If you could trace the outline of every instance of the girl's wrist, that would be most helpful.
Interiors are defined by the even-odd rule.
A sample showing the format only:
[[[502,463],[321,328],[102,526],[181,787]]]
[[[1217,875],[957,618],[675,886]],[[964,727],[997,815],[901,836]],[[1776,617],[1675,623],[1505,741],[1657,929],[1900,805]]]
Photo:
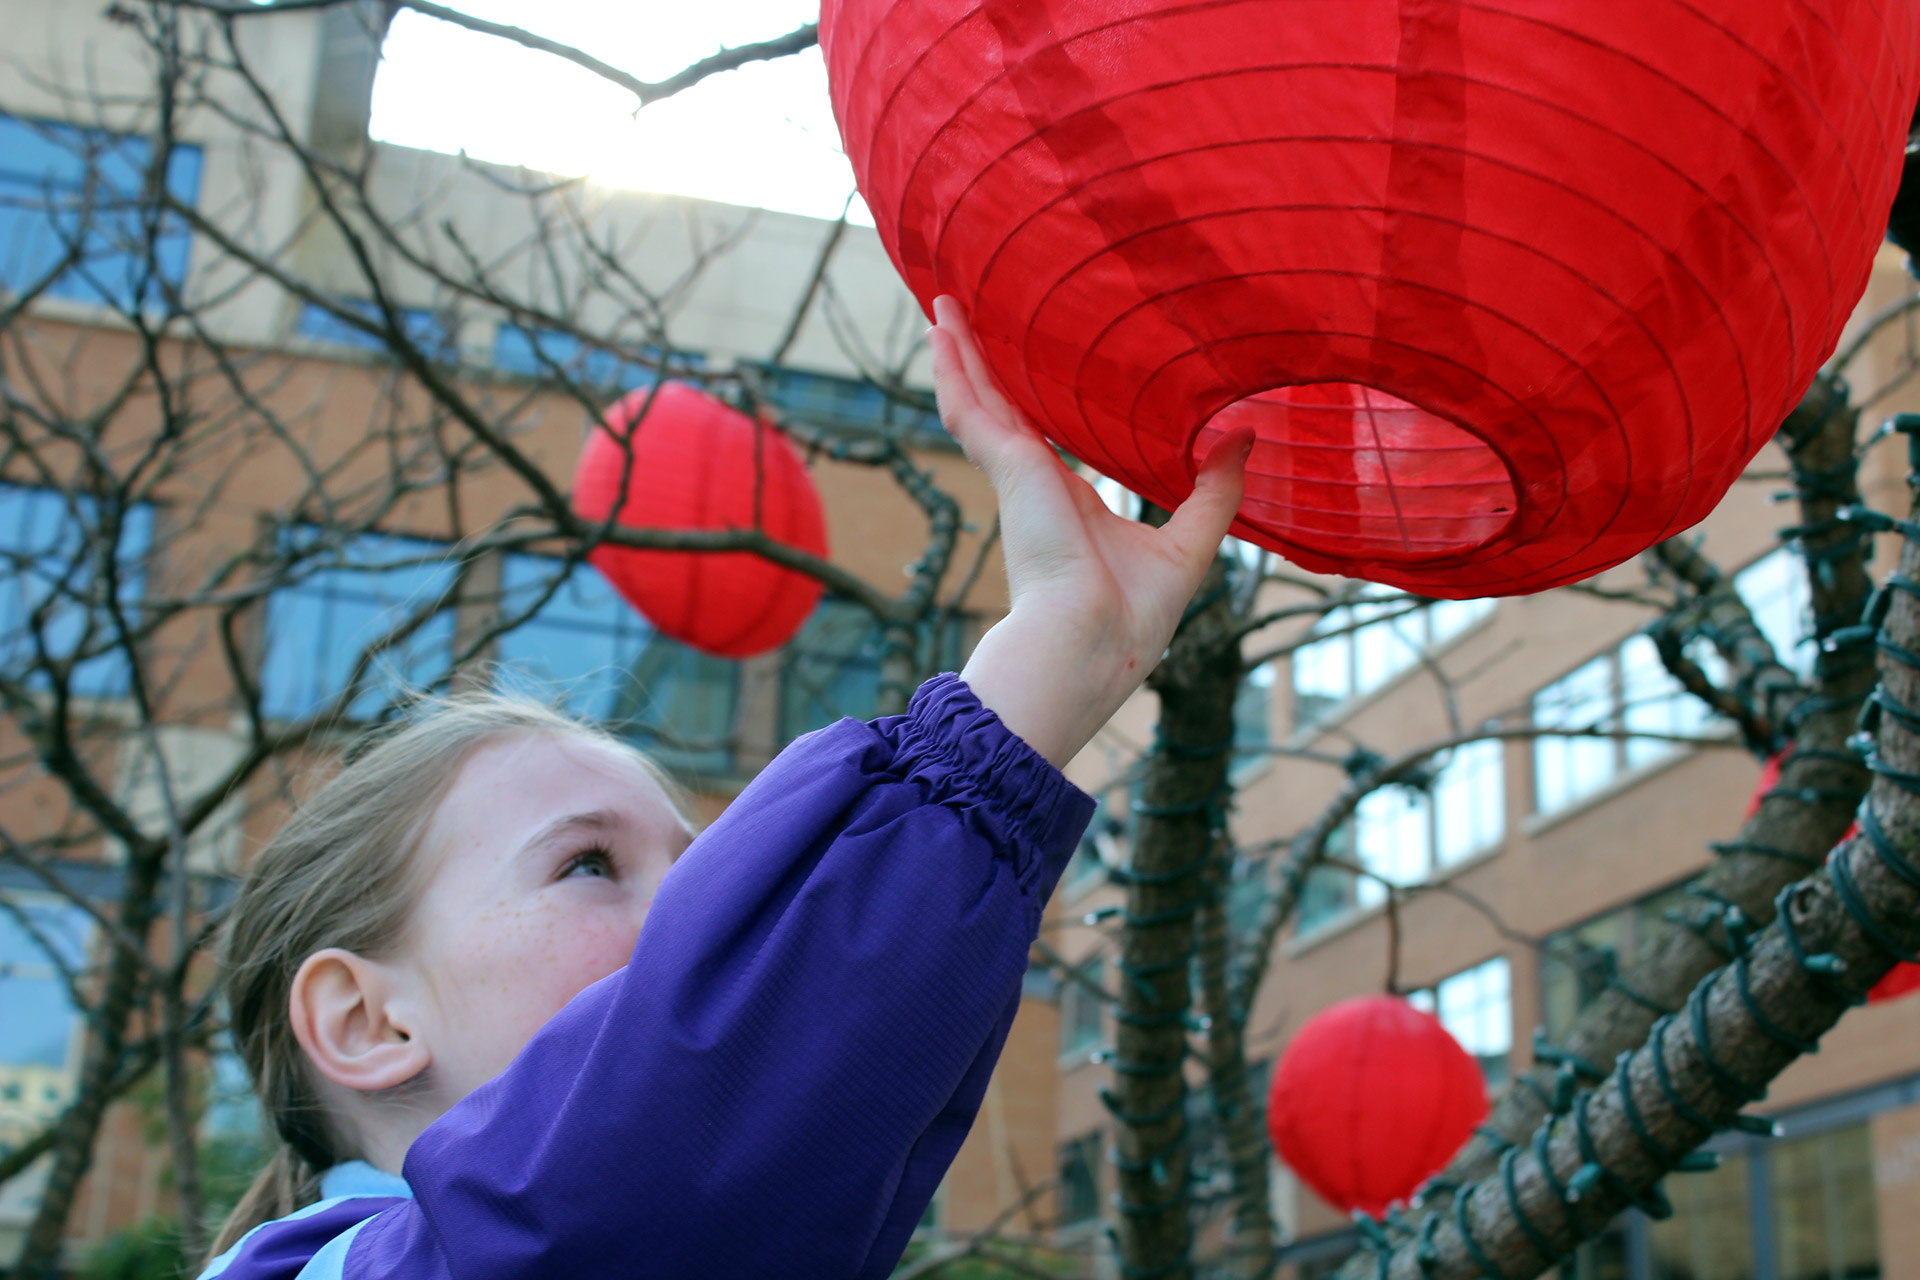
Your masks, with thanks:
[[[1105,637],[1091,636],[1050,612],[1047,616],[1016,608],[983,636],[960,675],[978,699],[1014,733],[1057,768],[1062,768],[1085,746],[1143,680],[1151,665],[1137,656],[1111,651]]]

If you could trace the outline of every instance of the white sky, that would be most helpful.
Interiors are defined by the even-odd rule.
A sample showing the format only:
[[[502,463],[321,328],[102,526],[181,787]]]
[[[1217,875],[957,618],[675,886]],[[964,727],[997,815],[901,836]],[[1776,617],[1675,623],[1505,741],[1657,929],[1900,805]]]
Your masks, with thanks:
[[[724,73],[634,114],[632,95],[571,62],[403,10],[392,26],[373,94],[372,134],[387,142],[568,175],[586,175],[606,185],[693,196],[826,218],[837,217],[854,185],[831,113],[823,63],[817,50]],[[721,48],[771,38],[818,18],[819,0],[465,0],[461,10],[574,45],[647,81],[660,79]],[[864,206],[856,197],[851,217],[871,225]]]

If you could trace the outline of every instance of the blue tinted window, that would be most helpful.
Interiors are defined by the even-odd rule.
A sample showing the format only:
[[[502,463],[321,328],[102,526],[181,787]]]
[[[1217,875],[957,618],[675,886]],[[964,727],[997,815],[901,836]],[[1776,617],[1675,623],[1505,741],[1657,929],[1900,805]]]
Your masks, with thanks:
[[[43,661],[62,664],[85,652],[100,652],[73,665],[69,691],[83,697],[119,697],[128,691],[129,669],[123,649],[119,649],[100,576],[104,549],[89,544],[108,535],[92,498],[52,490],[0,484],[0,669],[23,674]],[[152,545],[152,508],[140,504],[124,512],[110,556],[118,577],[116,595],[131,624],[143,590],[145,565]],[[44,686],[44,676],[36,673],[29,683]]]
[[[779,410],[798,421],[824,427],[870,431],[880,430],[944,441],[948,438],[935,410],[919,409],[896,402],[876,383],[860,379],[781,366],[759,365],[764,393]]]
[[[880,690],[882,630],[870,612],[854,602],[824,598],[782,655],[779,735],[784,742],[847,717],[870,720],[877,713]],[[932,643],[931,626],[921,628],[919,665],[944,670],[957,669],[963,656],[960,619],[952,619],[942,634],[937,653],[925,653]]]
[[[16,292],[34,287],[71,255],[75,261],[45,290],[49,295],[128,308],[159,306],[164,300],[163,283],[177,288],[185,278],[192,239],[184,224],[143,199],[147,173],[154,160],[151,141],[140,137],[0,115],[0,284]],[[199,147],[176,143],[169,155],[164,181],[168,194],[182,204],[197,204],[203,157]],[[152,256],[145,248],[146,230],[154,218],[162,218]]]
[[[384,351],[387,343],[379,336],[350,323],[326,308],[307,301],[302,306],[297,327],[298,334],[303,337],[371,351]],[[415,346],[437,358],[450,358],[458,345],[446,319],[430,309],[413,307],[397,308],[402,331]],[[376,323],[381,320],[378,305],[369,298],[342,298],[337,304]]]
[[[441,543],[382,535],[359,535],[339,547],[318,551],[309,563],[322,565],[296,583],[276,591],[269,599],[266,652],[261,674],[261,701],[267,716],[290,719],[312,715],[344,689],[361,654],[421,608],[430,606],[451,586],[456,569]],[[346,713],[353,718],[372,718],[409,688],[432,684],[446,674],[452,656],[454,617],[451,607],[438,611],[402,642],[376,655]],[[304,529],[289,533],[297,550],[300,540],[317,541],[318,532]]]
[[[542,605],[541,601],[562,563],[546,556],[508,555],[503,563],[503,611],[510,620],[538,606],[538,612],[499,638],[499,660],[518,675],[542,687],[574,713],[602,721],[613,718],[628,671],[655,634],[644,618],[618,597],[599,573],[583,563],[575,566]]]
[[[499,658],[508,682],[529,686],[542,696],[557,696],[572,712],[601,721],[638,742],[666,767],[689,772],[724,773],[733,769],[733,737],[739,685],[739,664],[700,653],[658,633],[587,564],[576,565],[543,604],[539,603],[563,565],[557,558],[509,554],[503,565],[503,609],[510,620],[538,606],[535,614],[499,638]]]
[[[658,378],[657,363],[665,359],[670,373],[696,370],[704,366],[704,357],[699,353],[679,351],[669,352],[648,343],[640,349],[654,364],[645,364],[623,359],[609,350],[584,345],[577,337],[563,332],[504,324],[497,329],[494,352],[494,367],[504,372],[540,377],[552,377],[556,372],[582,384],[626,391],[650,385]]]
[[[18,1084],[9,1068],[60,1068],[65,1067],[79,1017],[62,976],[62,969],[75,974],[84,967],[90,926],[86,913],[74,905],[53,901],[10,899],[0,910],[0,1008],[8,1012],[0,1021],[0,1080]],[[29,1075],[27,1084],[44,1084],[46,1079]],[[43,1102],[52,1099],[22,1098],[16,1100]]]

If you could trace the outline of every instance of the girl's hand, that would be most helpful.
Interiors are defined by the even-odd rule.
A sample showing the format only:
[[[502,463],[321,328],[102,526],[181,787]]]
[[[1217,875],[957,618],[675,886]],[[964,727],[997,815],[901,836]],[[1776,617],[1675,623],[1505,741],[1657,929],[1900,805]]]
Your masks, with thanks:
[[[943,422],[997,491],[1011,602],[1009,614],[984,637],[961,675],[982,703],[1052,764],[1063,767],[1093,736],[1156,665],[1238,509],[1253,432],[1243,428],[1219,440],[1203,465],[1190,497],[1160,529],[1114,515],[1086,481],[1068,469],[1041,435],[1000,394],[978,351],[960,307],[951,297],[935,299],[936,326],[929,334],[936,391]]]

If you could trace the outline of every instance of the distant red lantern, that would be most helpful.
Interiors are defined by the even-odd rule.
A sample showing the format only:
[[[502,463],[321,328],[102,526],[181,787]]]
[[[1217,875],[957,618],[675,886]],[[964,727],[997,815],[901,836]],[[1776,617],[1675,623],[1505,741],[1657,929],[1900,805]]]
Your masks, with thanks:
[[[1751,796],[1743,821],[1750,821],[1757,815],[1766,796],[1778,786],[1783,764],[1789,752],[1782,751],[1768,758]]]
[[[1270,1087],[1267,1120],[1270,1137],[1287,1165],[1324,1200],[1346,1211],[1360,1210],[1378,1216],[1392,1203],[1405,1200],[1464,1144],[1488,1112],[1487,1087],[1479,1066],[1434,1017],[1397,998],[1378,996],[1347,1000],[1320,1012],[1303,1025],[1285,1051]]]
[[[1870,989],[1867,997],[1868,1003],[1880,1003],[1901,997],[1920,989],[1920,965],[1900,962]],[[1778,785],[1782,767],[1788,753],[1783,751],[1769,759],[1755,788],[1746,815],[1748,821],[1757,813],[1766,794]],[[1841,844],[1853,838],[1859,831],[1858,823],[1853,823],[1843,835]]]
[[[824,0],[819,31],[844,144],[888,252],[923,306],[949,292],[969,311],[989,365],[1012,400],[1065,449],[1159,505],[1177,504],[1218,431],[1238,419],[1259,431],[1236,534],[1306,566],[1445,597],[1527,593],[1590,576],[1701,520],[1775,430],[1838,339],[1886,228],[1916,94],[1920,9],[1914,0],[1607,0],[1046,0]]]
[[[774,540],[818,557],[828,555],[823,508],[809,470],[779,431],[684,383],[669,382],[623,396],[592,430],[578,462],[572,499],[574,512],[588,521],[602,522],[620,501],[616,523],[625,527],[676,530],[738,530],[759,528]],[[664,634],[717,657],[746,658],[777,648],[797,633],[823,593],[819,581],[750,552],[646,551],[602,544],[587,557],[624,598]],[[631,457],[621,442],[631,435]]]

